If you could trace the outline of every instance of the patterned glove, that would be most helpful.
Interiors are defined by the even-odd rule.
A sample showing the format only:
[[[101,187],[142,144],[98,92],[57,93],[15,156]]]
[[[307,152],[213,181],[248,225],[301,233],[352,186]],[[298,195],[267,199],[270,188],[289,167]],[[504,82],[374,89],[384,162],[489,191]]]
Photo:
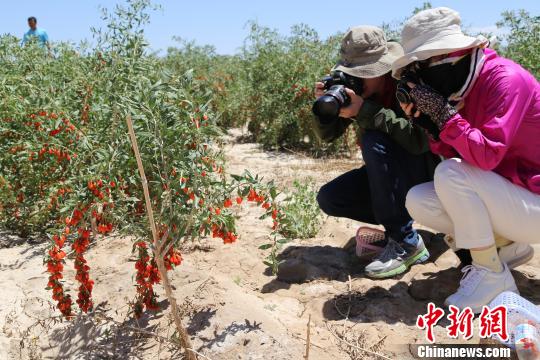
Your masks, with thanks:
[[[416,104],[416,108],[421,112],[429,116],[440,130],[448,120],[457,113],[457,110],[449,104],[447,100],[441,95],[428,86],[422,85],[417,85],[410,91],[410,95]]]

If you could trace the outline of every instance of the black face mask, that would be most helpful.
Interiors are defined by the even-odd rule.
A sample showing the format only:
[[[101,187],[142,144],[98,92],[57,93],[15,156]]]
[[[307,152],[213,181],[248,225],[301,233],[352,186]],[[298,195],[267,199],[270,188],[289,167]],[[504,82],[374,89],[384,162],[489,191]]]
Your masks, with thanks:
[[[421,80],[427,85],[434,89],[446,98],[461,89],[465,83],[470,71],[471,54],[469,54],[464,57],[455,63],[445,63],[429,67],[427,66],[420,66],[416,71]]]

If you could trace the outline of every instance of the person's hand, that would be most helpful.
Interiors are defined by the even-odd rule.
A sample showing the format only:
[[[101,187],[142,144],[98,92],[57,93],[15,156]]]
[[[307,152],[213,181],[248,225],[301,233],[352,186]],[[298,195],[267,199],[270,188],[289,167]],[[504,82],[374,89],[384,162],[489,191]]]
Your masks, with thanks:
[[[418,118],[421,114],[422,113],[418,110],[415,111],[415,108],[414,103],[405,104],[400,102],[400,106],[409,119]]]
[[[350,104],[346,107],[342,107],[340,111],[339,116],[345,118],[351,118],[357,115],[359,112],[363,104],[364,100],[361,96],[357,95],[356,94],[353,90],[346,88],[345,89],[345,90],[351,99],[351,100]]]
[[[415,108],[415,104],[413,102],[406,104],[407,103],[403,103],[399,102],[400,106],[409,119],[418,118],[421,114],[421,112]],[[407,84],[412,90],[416,85],[416,84],[409,82]]]
[[[429,116],[433,122],[437,125],[439,129],[442,129],[446,122],[457,113],[457,110],[449,104],[446,98],[428,86],[423,85],[413,86],[410,92],[410,95],[419,111]]]
[[[320,96],[324,95],[324,84],[321,82],[317,82],[315,83],[314,94],[315,98],[319,98]]]

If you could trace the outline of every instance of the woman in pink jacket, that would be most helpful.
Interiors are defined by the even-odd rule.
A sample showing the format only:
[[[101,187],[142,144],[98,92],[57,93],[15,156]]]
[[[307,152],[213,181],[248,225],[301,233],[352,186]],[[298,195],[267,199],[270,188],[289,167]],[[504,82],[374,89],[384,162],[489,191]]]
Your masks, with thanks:
[[[432,133],[431,146],[433,152],[446,158],[436,169],[434,181],[416,186],[407,194],[407,208],[414,220],[451,236],[455,239],[455,247],[470,250],[473,263],[463,269],[464,274],[457,292],[446,298],[446,304],[462,308],[469,307],[477,313],[502,291],[518,291],[509,268],[532,258],[531,243],[540,243],[540,85],[532,75],[516,63],[498,56],[495,51],[487,48],[488,42],[483,36],[475,38],[464,35],[461,30],[459,14],[452,9],[441,7],[420,12],[407,21],[402,32],[402,44],[406,54],[393,64],[393,75],[399,79],[404,70],[416,73],[420,84],[409,83],[412,103],[401,105],[413,120],[421,114],[427,114],[438,130]],[[495,234],[499,235],[498,245],[506,249],[505,254],[497,251]]]

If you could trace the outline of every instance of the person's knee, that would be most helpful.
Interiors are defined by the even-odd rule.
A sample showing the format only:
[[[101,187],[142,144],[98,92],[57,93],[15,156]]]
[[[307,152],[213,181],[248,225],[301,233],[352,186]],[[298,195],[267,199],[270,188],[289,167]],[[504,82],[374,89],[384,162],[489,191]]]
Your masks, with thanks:
[[[456,158],[452,158],[443,161],[438,164],[435,170],[434,177],[435,183],[439,183],[441,184],[448,183],[452,183],[458,180],[463,180],[467,174],[466,171],[467,164],[462,161],[462,159]]]
[[[424,204],[426,200],[425,195],[420,186],[416,186],[411,188],[408,192],[406,196],[406,200],[405,205],[408,212],[412,218],[416,220],[422,217]]]
[[[332,215],[332,208],[333,208],[331,199],[332,199],[328,185],[329,184],[324,184],[320,189],[316,197],[316,199],[318,203],[321,210],[328,215]]]
[[[439,163],[435,170],[434,176],[434,180],[435,188],[438,191],[450,189],[463,184],[467,182],[467,172],[466,170],[467,164],[460,159],[456,158],[452,158],[443,161]]]
[[[421,223],[425,223],[427,218],[428,219],[434,216],[440,216],[443,212],[441,204],[435,193],[433,186],[433,183],[425,183],[412,187],[407,193],[405,206],[411,217],[416,221]]]

